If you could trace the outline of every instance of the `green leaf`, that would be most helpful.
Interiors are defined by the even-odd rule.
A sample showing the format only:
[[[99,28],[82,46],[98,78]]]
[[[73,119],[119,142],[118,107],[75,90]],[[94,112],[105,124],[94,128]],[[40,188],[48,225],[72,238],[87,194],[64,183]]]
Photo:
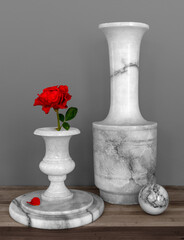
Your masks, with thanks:
[[[70,107],[67,111],[65,117],[65,121],[68,121],[74,118],[76,115],[78,111],[78,109],[74,107]]]
[[[63,114],[59,114],[59,117],[60,121],[64,122],[64,115]]]
[[[70,125],[66,122],[65,122],[61,125],[67,130],[71,129],[70,128]]]

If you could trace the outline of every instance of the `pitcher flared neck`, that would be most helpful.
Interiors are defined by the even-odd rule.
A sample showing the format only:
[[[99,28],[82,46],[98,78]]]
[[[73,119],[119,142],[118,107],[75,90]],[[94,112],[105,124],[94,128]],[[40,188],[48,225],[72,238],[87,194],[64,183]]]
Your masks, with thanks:
[[[105,28],[108,27],[106,28],[113,27],[136,27],[140,28],[149,29],[149,25],[144,23],[138,22],[112,22],[108,23],[103,23],[99,25],[100,30],[101,28]]]
[[[104,23],[99,25],[99,27],[104,33],[106,37],[108,43],[109,51],[110,71],[111,93],[110,109],[107,117],[104,121],[104,123],[109,124],[127,125],[144,124],[147,122],[142,116],[140,112],[139,105],[138,89],[139,73],[139,58],[140,46],[142,38],[144,34],[149,28],[148,24],[133,22],[116,22],[112,23]]]

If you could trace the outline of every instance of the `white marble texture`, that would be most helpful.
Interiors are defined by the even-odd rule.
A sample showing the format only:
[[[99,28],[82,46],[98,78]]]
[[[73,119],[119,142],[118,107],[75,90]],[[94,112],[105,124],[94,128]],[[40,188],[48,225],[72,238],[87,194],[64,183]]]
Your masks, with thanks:
[[[99,27],[105,34],[108,44],[109,50],[110,72],[111,96],[109,113],[103,121],[93,123],[94,160],[95,184],[100,190],[100,194],[105,201],[116,204],[133,204],[138,203],[138,194],[142,186],[150,182],[155,183],[155,175],[157,144],[157,124],[146,120],[142,116],[139,107],[138,91],[139,75],[139,56],[141,41],[144,34],[149,28],[148,24],[132,22],[117,22],[100,24]]]
[[[93,123],[94,151],[94,162],[95,184],[100,190],[100,195],[105,201],[116,204],[138,204],[138,194],[141,188],[148,183],[155,183],[156,160],[157,146],[156,142],[157,138],[157,125],[153,123],[152,125],[136,126],[104,126]]]
[[[27,226],[36,228],[45,229],[62,229],[73,228],[85,225],[90,223],[94,221],[101,216],[104,210],[104,203],[102,199],[98,196],[92,193],[76,190],[71,190],[73,198],[54,202],[43,200],[41,197],[44,191],[38,191],[29,193],[18,197],[12,201],[9,207],[9,212],[11,217],[16,221]],[[33,197],[37,197],[41,198],[41,204],[38,206],[33,206],[27,203],[27,201],[30,201]]]
[[[11,202],[9,209],[10,216],[16,221],[25,225],[32,227],[44,229],[61,229],[79,227],[91,223],[102,215],[104,208],[104,202],[100,197],[94,194],[76,190],[70,190],[66,187],[64,182],[67,174],[71,172],[75,167],[75,163],[71,158],[69,152],[69,143],[71,136],[79,134],[81,132],[76,128],[71,128],[68,131],[64,130],[58,131],[53,127],[51,128],[40,128],[34,131],[34,135],[42,136],[45,142],[46,152],[44,157],[39,166],[41,171],[46,174],[47,174],[50,181],[50,185],[47,190],[28,193],[18,197]],[[40,198],[40,206],[33,206],[27,203],[34,197]]]
[[[162,213],[167,209],[169,202],[169,197],[167,191],[163,187],[158,184],[149,184],[145,186],[144,186],[140,191],[138,199],[139,201],[140,207],[147,213],[153,215],[157,215]]]
[[[145,32],[149,29],[149,25],[142,23],[126,22],[110,23],[100,24],[99,27],[104,33],[106,37],[108,43],[109,51],[110,71],[111,97],[109,114],[103,122],[103,124],[112,125],[138,125],[147,124],[147,122],[142,116],[139,109],[138,94],[139,63],[139,58],[140,46],[142,38]]]
[[[60,131],[58,131],[53,127],[49,128],[40,128],[35,130],[34,135],[42,136],[45,142],[46,148],[46,152],[44,157],[39,166],[41,171],[47,175],[50,182],[49,188],[42,194],[41,198],[48,201],[52,201],[72,198],[72,194],[70,190],[65,186],[64,182],[67,174],[71,172],[75,167],[75,162],[71,158],[69,152],[69,142],[72,136],[79,134],[81,132],[76,128],[70,128],[67,132],[64,128]]]

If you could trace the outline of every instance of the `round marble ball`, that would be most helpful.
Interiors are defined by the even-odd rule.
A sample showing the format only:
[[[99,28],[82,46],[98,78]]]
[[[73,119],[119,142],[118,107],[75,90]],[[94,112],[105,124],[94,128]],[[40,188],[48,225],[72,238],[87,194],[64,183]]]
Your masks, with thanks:
[[[163,187],[158,184],[148,184],[141,189],[139,193],[138,200],[141,208],[147,213],[153,215],[158,215],[162,213],[167,209],[169,202],[169,197],[167,192],[164,187]]]

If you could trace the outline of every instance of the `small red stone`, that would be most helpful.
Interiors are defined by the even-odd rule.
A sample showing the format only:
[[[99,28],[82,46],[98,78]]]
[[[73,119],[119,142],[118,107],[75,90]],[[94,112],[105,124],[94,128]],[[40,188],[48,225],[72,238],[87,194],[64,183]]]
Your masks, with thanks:
[[[34,197],[30,202],[26,202],[29,203],[31,205],[36,206],[40,205],[40,199],[38,197]]]

